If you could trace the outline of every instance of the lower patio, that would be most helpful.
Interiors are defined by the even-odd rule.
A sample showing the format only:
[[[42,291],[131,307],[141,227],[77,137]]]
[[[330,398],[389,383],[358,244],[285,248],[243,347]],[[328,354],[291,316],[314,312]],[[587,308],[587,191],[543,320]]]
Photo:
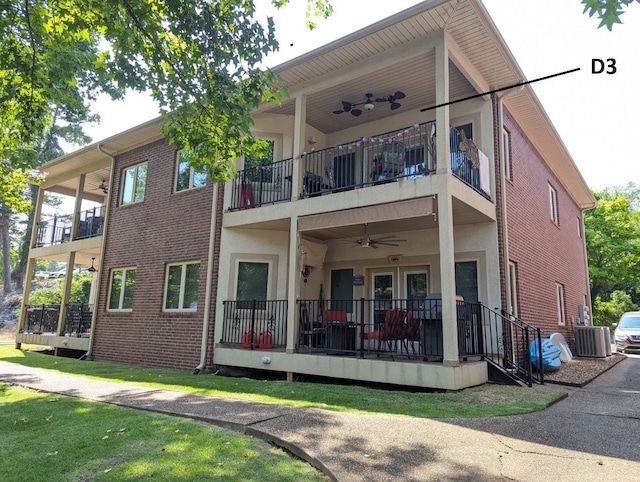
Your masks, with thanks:
[[[297,300],[295,334],[287,331],[287,301],[224,301],[224,317],[222,335],[214,350],[214,363],[218,365],[278,371],[294,374],[303,374],[379,383],[455,390],[484,383],[488,380],[486,361],[484,357],[487,331],[492,329],[484,326],[480,304],[457,301],[457,324],[459,361],[452,363],[443,362],[443,334],[442,301],[436,297],[421,300],[405,299]]]

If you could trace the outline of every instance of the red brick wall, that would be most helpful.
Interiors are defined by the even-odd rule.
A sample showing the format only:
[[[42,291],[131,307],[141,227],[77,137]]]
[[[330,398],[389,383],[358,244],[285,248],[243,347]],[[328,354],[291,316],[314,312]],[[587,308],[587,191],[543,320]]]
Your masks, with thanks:
[[[104,259],[101,265],[101,279],[93,354],[95,359],[114,361],[134,365],[186,369],[191,370],[199,364],[204,313],[206,280],[212,204],[213,184],[208,183],[206,187],[174,193],[176,149],[161,140],[117,156],[115,164],[113,192],[109,216]],[[200,272],[198,306],[196,313],[166,313],[162,312],[166,265],[171,262],[200,261]],[[136,279],[132,313],[107,312],[106,307],[111,269],[136,266]],[[146,161],[148,162],[147,180],[144,201],[120,207],[119,197],[123,169]]]
[[[546,337],[550,331],[559,331],[568,339],[573,338],[571,317],[578,318],[578,305],[583,303],[588,289],[588,278],[584,247],[584,233],[578,234],[577,218],[581,218],[581,211],[563,186],[525,136],[506,109],[504,113],[504,124],[511,136],[511,163],[512,181],[506,181],[507,219],[509,250],[509,260],[517,264],[518,301],[520,318],[543,329]],[[559,326],[557,319],[556,283],[564,284],[566,327]],[[559,225],[554,224],[550,219],[549,198],[549,184],[557,190]]]

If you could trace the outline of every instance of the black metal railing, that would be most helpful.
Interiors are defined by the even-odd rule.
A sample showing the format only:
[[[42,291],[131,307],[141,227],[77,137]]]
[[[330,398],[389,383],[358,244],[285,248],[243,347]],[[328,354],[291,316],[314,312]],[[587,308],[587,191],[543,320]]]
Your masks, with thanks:
[[[232,198],[230,210],[246,209],[291,200],[291,190],[293,170],[293,159],[287,159],[268,165],[254,167],[239,171],[232,187]]]
[[[89,335],[92,323],[93,309],[92,305],[86,304],[68,304],[67,307],[64,331],[65,335],[80,337],[85,337]]]
[[[435,122],[427,122],[355,140],[318,150],[313,149],[301,154],[302,183],[300,197],[311,197],[350,190],[407,179],[414,179],[436,172]],[[267,165],[254,167],[239,171],[232,187],[232,199],[229,210],[241,210],[291,200],[294,171],[294,158]],[[451,127],[450,135],[451,169],[453,175],[486,198],[490,200],[488,158],[470,144],[466,143],[457,129]],[[469,153],[478,152],[477,156]]]
[[[533,382],[544,383],[544,374],[542,366],[541,339],[541,329],[528,324],[510,314],[490,309],[480,304],[481,315],[485,341],[484,354],[485,359],[514,379],[522,381],[531,387]],[[531,352],[531,346],[537,347],[538,353],[538,366],[533,366]],[[537,344],[533,342],[537,340]]]
[[[489,179],[484,179],[483,176],[487,178],[489,171],[488,164],[488,160],[479,150],[475,149],[477,153],[474,155],[472,160],[468,149],[469,145],[464,145],[462,136],[460,131],[453,127],[450,128],[450,144],[451,166],[452,174],[473,189],[488,199],[490,199],[488,184]],[[476,160],[475,155],[479,156]]]
[[[288,304],[287,300],[277,300],[271,301],[253,300],[249,301],[223,301],[224,310],[223,331],[220,343],[235,345],[250,350],[258,349],[263,350],[286,347],[287,319],[287,310]]]
[[[104,206],[98,206],[91,209],[79,212],[76,217],[76,232],[75,239],[89,238],[102,235],[104,224],[104,212],[105,210]]]
[[[52,218],[40,221],[37,226],[37,230],[35,247],[39,247],[50,246],[72,241],[72,215],[54,215]],[[97,206],[97,207],[76,213],[76,231],[73,239],[82,239],[103,235],[105,206]]]
[[[299,346],[300,351],[358,355],[363,358],[371,355],[380,356],[416,358],[425,361],[439,361],[443,359],[442,300],[435,299],[371,299],[322,301],[318,300],[298,300]],[[483,355],[482,321],[477,304],[457,301],[458,350],[460,359]]]
[[[54,245],[71,241],[71,215],[63,215],[61,216],[55,215],[50,219],[40,221],[37,226],[37,231],[35,247],[41,247]]]
[[[302,192],[302,197],[312,197],[328,192],[338,192],[404,179],[412,179],[426,175],[435,170],[436,161],[435,146],[435,122],[428,122],[344,143],[340,145],[303,153],[303,162],[304,170]]]
[[[40,305],[27,305],[25,323],[22,331],[25,333],[41,334],[43,333],[56,334],[57,330],[60,312],[60,304],[42,304]]]

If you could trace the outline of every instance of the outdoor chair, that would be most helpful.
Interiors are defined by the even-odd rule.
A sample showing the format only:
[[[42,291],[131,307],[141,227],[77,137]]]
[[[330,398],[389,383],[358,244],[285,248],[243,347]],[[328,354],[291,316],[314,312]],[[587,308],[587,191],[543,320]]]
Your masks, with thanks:
[[[385,315],[385,319],[377,331],[364,332],[364,339],[377,340],[377,346],[378,358],[384,347],[390,353],[392,360],[394,360],[393,353],[398,351],[398,346],[402,347],[406,336],[406,329],[405,322],[408,311],[399,309],[389,309]]]

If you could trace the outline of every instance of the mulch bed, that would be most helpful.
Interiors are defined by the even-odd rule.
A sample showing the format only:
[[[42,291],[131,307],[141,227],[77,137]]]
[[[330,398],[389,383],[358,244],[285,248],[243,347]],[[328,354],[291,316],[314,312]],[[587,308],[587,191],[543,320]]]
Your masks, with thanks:
[[[569,362],[563,363],[560,369],[554,372],[549,372],[544,374],[544,379],[545,383],[550,383],[569,386],[582,387],[626,358],[626,356],[616,353],[604,358],[575,357]]]

